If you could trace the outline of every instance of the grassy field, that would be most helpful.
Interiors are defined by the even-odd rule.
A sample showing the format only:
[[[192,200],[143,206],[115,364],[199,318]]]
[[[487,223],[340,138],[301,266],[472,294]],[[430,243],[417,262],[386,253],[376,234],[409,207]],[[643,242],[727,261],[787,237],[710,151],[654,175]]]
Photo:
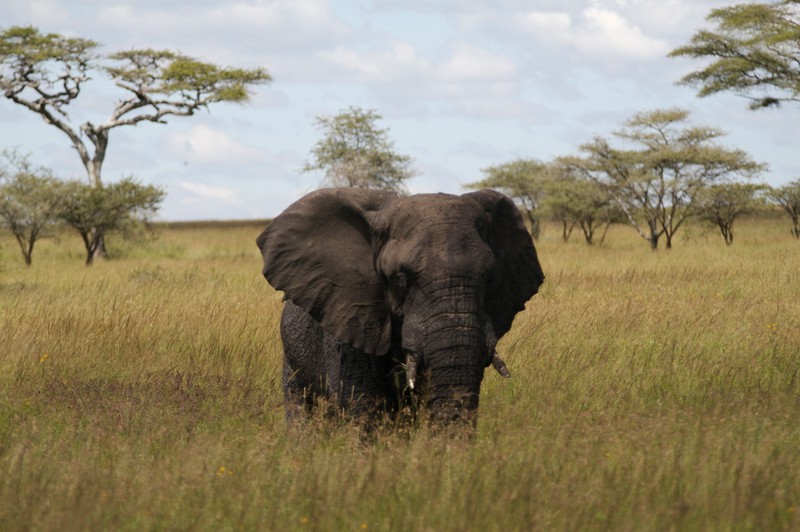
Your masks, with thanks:
[[[352,427],[319,422],[300,436],[285,432],[279,376],[281,346],[277,330],[281,300],[261,277],[256,225],[164,227],[158,239],[132,247],[113,239],[115,260],[85,269],[79,239],[71,235],[39,245],[31,268],[24,267],[11,239],[0,240],[0,530],[592,530],[800,530],[800,243],[789,238],[787,220],[742,220],[733,246],[727,249],[718,235],[690,227],[677,237],[674,251],[653,253],[628,227],[613,228],[603,247],[589,248],[576,239],[564,245],[551,227],[537,247],[548,280],[499,347],[514,377],[508,381],[486,371],[477,437],[472,443],[438,437],[423,429],[410,434],[378,433],[375,443],[363,444]]]

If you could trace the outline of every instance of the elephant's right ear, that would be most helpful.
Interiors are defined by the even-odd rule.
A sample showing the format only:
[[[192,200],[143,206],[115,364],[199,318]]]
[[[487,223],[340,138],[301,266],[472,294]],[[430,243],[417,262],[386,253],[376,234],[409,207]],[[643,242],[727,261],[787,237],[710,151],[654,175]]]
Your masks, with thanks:
[[[363,189],[343,188],[318,190],[301,198],[273,220],[256,240],[264,258],[263,275],[275,289],[284,291],[286,297],[305,310],[329,332],[344,342],[367,353],[383,355],[390,347],[391,325],[387,307],[385,282],[374,266],[373,233],[368,214],[378,210],[396,197],[394,193]]]

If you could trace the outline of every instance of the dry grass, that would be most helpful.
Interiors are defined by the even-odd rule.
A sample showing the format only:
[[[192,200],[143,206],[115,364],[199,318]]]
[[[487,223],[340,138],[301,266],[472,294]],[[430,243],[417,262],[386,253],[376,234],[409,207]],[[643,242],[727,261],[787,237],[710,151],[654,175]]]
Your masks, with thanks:
[[[800,245],[789,237],[782,220],[745,220],[739,224],[735,246],[726,249],[717,235],[690,228],[673,251],[654,253],[627,228],[613,228],[604,247],[591,249],[576,240],[563,244],[553,227],[538,246],[548,281],[500,345],[514,377],[506,382],[487,371],[483,390],[478,437],[471,443],[436,437],[424,429],[408,434],[381,432],[366,446],[352,427],[315,423],[302,435],[285,432],[279,383],[280,347],[277,329],[281,298],[260,278],[260,258],[253,242],[260,228],[246,225],[163,228],[159,238],[132,248],[114,248],[118,260],[84,269],[79,243],[70,235],[40,244],[31,269],[24,268],[10,240],[0,242],[0,424],[0,530],[168,529],[173,530],[309,530],[746,529],[798,529],[800,520]]]

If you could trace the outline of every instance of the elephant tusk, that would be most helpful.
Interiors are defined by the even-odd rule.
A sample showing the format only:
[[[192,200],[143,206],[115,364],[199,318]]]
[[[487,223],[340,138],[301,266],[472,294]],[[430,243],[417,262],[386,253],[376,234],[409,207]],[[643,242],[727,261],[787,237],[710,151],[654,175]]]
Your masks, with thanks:
[[[510,378],[511,375],[504,361],[503,361],[495,350],[491,362],[492,365],[503,378]]]
[[[412,353],[406,353],[405,363],[404,368],[406,373],[407,383],[408,388],[413,391],[415,387],[417,375],[417,363],[415,358]]]

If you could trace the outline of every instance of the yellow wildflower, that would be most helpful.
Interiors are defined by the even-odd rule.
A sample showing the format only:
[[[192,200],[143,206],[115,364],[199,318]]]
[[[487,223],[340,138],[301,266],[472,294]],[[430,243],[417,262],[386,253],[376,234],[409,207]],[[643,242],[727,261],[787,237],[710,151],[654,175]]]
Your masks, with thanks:
[[[226,469],[224,466],[222,466],[217,470],[216,475],[220,477],[225,476],[234,476],[234,471]]]

